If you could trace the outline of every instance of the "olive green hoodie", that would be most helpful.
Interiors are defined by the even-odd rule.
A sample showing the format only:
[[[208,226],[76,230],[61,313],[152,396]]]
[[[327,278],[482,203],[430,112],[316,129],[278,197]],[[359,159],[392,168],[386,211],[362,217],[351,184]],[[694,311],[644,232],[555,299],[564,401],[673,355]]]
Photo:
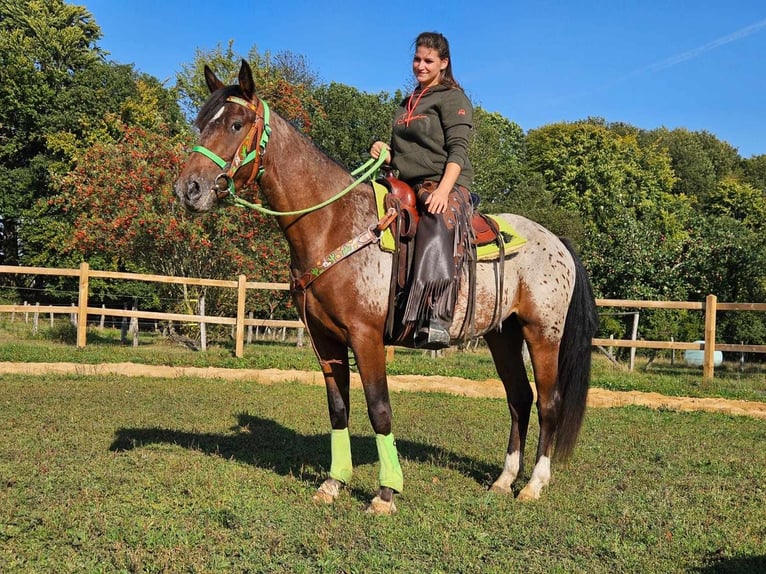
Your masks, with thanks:
[[[469,136],[473,127],[473,109],[469,100],[461,89],[438,85],[424,90],[417,88],[412,95],[403,100],[394,117],[392,141],[392,166],[399,171],[399,178],[411,183],[423,180],[440,181],[447,163],[452,162],[461,166],[461,173],[456,184],[471,188],[474,173],[468,155]]]

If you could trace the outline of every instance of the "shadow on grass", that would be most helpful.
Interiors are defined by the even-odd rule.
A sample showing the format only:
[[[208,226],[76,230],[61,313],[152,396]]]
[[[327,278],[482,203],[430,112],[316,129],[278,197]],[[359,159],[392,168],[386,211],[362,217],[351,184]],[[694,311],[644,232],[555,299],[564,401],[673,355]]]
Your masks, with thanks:
[[[117,430],[109,450],[117,452],[127,451],[153,444],[170,444],[229,460],[234,460],[270,470],[284,476],[301,476],[308,482],[318,482],[324,479],[330,463],[330,445],[329,434],[305,435],[271,420],[244,413],[236,415],[238,423],[232,428],[233,434],[199,433],[160,428],[123,428]],[[488,485],[500,469],[496,466],[446,450],[438,446],[401,439],[397,439],[397,448],[400,456],[410,461],[422,462],[453,469],[483,485]],[[377,463],[378,457],[374,436],[351,436],[351,446],[355,465]],[[366,493],[352,492],[355,497],[364,498]]]
[[[710,563],[703,567],[693,570],[699,574],[761,574],[766,572],[766,556],[755,556],[735,557],[727,558],[715,556],[711,558]]]

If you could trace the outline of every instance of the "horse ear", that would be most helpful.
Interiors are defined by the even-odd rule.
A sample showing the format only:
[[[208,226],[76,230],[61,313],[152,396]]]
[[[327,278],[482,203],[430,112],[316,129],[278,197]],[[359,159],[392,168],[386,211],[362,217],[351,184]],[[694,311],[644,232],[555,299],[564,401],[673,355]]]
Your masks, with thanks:
[[[208,65],[205,65],[204,70],[204,74],[207,86],[210,92],[212,93],[224,87],[224,83],[219,80],[215,74]]]
[[[248,63],[243,58],[238,78],[240,87],[241,88],[246,99],[251,100],[255,97],[255,84],[253,78],[252,71]]]

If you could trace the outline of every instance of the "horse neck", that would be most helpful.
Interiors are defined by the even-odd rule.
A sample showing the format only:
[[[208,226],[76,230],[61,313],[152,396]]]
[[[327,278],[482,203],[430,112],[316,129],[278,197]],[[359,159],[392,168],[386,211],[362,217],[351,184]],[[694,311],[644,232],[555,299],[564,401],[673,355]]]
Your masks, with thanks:
[[[284,119],[274,113],[272,120],[272,131],[264,158],[264,173],[260,181],[260,189],[274,211],[295,211],[318,205],[347,187],[353,180],[352,175],[322,152]],[[374,200],[368,186],[359,186],[369,193],[356,189],[337,201],[310,213],[294,216],[278,216],[278,222],[290,246],[292,265],[295,273],[301,273],[343,243],[375,222]]]

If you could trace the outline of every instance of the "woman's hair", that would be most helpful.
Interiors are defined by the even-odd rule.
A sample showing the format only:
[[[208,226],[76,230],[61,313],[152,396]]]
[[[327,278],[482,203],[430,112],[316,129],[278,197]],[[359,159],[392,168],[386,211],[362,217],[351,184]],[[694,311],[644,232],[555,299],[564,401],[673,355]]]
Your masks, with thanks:
[[[452,60],[450,54],[449,43],[446,37],[440,33],[436,32],[422,32],[417,37],[414,43],[414,48],[423,47],[435,50],[438,55],[441,59],[448,59],[447,67],[441,72],[440,84],[453,88],[462,89],[458,82],[454,78],[452,70]]]

